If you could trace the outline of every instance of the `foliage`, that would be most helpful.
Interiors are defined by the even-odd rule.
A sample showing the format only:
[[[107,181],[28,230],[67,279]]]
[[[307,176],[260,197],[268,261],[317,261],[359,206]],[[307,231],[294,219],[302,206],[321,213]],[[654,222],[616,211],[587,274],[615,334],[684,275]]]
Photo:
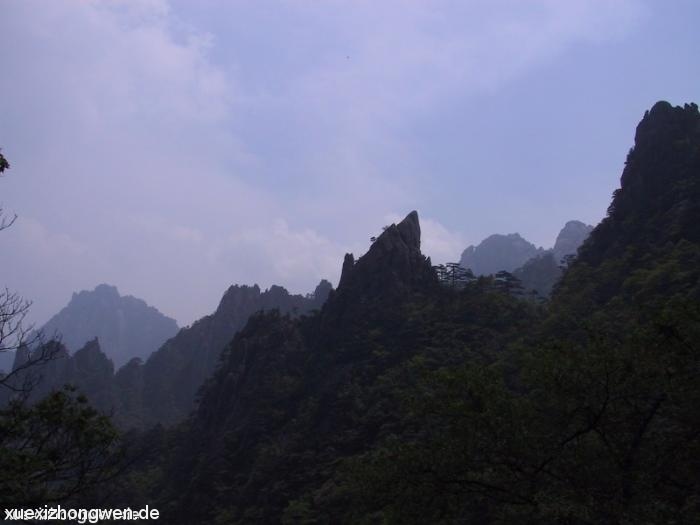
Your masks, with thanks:
[[[55,392],[30,407],[16,399],[0,411],[0,470],[3,474],[0,483],[0,497],[5,508],[33,507],[68,500],[115,475],[118,469],[120,455],[115,452],[118,444],[118,436],[108,418],[98,413],[90,407],[85,398],[76,394],[71,388]]]

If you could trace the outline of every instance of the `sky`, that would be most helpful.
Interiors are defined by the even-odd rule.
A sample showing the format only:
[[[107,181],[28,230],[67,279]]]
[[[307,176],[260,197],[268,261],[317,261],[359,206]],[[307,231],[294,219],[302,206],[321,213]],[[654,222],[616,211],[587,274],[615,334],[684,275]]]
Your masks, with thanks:
[[[0,233],[0,284],[33,301],[30,319],[40,325],[67,303],[72,293],[104,282],[145,300],[184,326],[213,311],[229,284],[285,285],[292,293],[310,293],[322,277],[337,283],[344,253],[363,254],[382,227],[417,209],[421,218],[423,252],[436,263],[458,260],[462,249],[492,234],[518,232],[537,246],[551,247],[563,223],[574,218],[595,225],[604,217],[641,117],[658,99],[680,104],[699,101],[700,5],[697,1],[593,0],[279,0],[197,1],[182,0],[68,1],[1,0],[0,5],[0,148],[12,166],[0,180],[0,200],[5,212],[19,216],[14,226]]]

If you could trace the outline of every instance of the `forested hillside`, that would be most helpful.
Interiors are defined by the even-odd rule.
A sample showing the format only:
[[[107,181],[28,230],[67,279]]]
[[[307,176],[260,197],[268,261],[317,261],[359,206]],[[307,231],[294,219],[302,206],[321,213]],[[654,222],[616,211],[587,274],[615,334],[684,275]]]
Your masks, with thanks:
[[[357,262],[348,254],[339,286],[320,313],[297,320],[274,313],[256,315],[230,345],[217,372],[205,385],[198,408],[183,428],[163,438],[171,452],[153,468],[147,486],[172,523],[378,523],[688,523],[698,516],[700,434],[697,342],[700,330],[698,305],[700,169],[700,116],[696,105],[677,108],[660,102],[643,118],[608,217],[593,232],[545,308],[511,296],[497,281],[482,278],[457,291],[438,283],[419,247],[420,230],[416,213],[386,230]]]

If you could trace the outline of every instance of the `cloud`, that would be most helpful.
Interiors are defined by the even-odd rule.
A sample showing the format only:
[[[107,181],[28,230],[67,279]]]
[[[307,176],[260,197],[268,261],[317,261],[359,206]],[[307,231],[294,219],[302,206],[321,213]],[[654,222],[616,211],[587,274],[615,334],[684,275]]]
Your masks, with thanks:
[[[226,238],[213,243],[209,255],[211,260],[237,269],[244,280],[246,275],[249,282],[257,282],[266,286],[277,283],[283,283],[294,292],[311,292],[321,278],[337,281],[343,256],[347,248],[322,236],[311,228],[292,229],[284,219],[277,218],[269,225],[265,225],[258,228],[247,228],[232,233]]]
[[[434,264],[443,264],[447,262],[458,262],[461,256],[462,251],[466,248],[467,244],[462,234],[458,232],[450,231],[436,220],[428,218],[421,221],[421,226],[423,239],[422,246],[422,251],[429,256]]]
[[[392,1],[281,1],[273,8],[259,1],[216,4],[149,0],[86,2],[5,1],[0,42],[3,59],[3,95],[0,99],[0,145],[14,167],[2,181],[4,204],[21,216],[12,245],[23,249],[3,256],[14,273],[5,275],[13,287],[53,307],[69,287],[86,288],[107,280],[124,292],[143,297],[185,323],[212,310],[223,290],[232,282],[287,285],[294,291],[309,291],[320,278],[337,278],[344,251],[364,252],[369,237],[389,211],[421,208],[426,190],[415,132],[425,114],[448,106],[460,97],[494,91],[522,73],[556,58],[578,42],[602,42],[622,36],[645,14],[636,2],[538,0],[524,8],[522,2]],[[460,235],[440,224],[433,209],[423,221],[425,251],[437,262],[455,259],[465,244]]]

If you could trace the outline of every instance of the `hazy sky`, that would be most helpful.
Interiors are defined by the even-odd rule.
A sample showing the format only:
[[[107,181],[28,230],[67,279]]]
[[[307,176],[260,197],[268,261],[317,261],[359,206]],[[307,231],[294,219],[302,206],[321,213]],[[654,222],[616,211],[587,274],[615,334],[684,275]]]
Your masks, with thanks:
[[[20,216],[13,228],[0,234],[0,283],[34,300],[33,318],[42,323],[68,301],[72,292],[106,282],[147,301],[185,325],[213,310],[228,284],[280,284],[295,292],[308,292],[323,277],[336,283],[345,251],[361,255],[382,226],[417,208],[423,225],[423,250],[437,262],[457,260],[462,249],[490,234],[517,232],[538,245],[551,246],[559,229],[571,218],[595,224],[604,216],[642,113],[660,98],[676,104],[699,100],[700,1],[448,0],[128,1],[0,1],[0,146],[13,167],[0,181],[0,203]]]

